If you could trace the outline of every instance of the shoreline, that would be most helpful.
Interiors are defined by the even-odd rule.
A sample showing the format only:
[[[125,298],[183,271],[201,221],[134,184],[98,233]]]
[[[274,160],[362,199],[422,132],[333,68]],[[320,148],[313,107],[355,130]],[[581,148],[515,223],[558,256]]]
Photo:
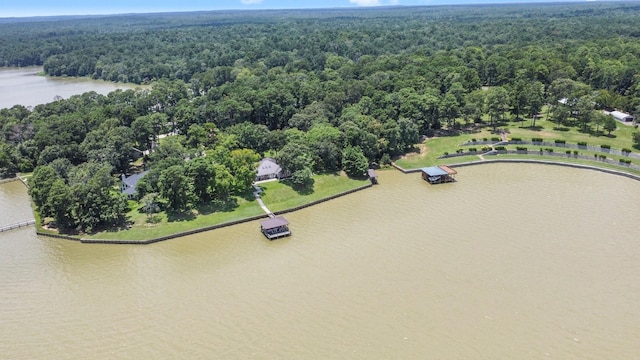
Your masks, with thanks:
[[[227,222],[177,233],[147,240],[119,240],[97,239],[80,238],[66,235],[54,234],[46,233],[39,231],[39,226],[37,226],[36,235],[79,242],[85,244],[101,244],[124,245],[146,245],[178,238],[209,231],[221,228],[254,221],[267,218],[267,214],[260,215],[251,217]],[[367,184],[353,189],[342,192],[298,206],[280,211],[274,212],[275,216],[293,212],[344,196],[373,187],[373,184]]]
[[[574,168],[598,171],[613,175],[622,176],[638,181],[640,181],[640,176],[630,173],[602,167],[568,162],[534,159],[488,159],[484,160],[481,160],[457,163],[447,165],[453,168],[496,163],[524,163],[533,164],[550,165],[570,167]],[[408,174],[420,172],[422,168],[405,169],[394,163],[390,164],[396,169],[404,174]]]
[[[37,235],[79,242],[85,244],[135,245],[147,245],[214,230],[239,224],[260,220],[268,217],[267,213],[255,216],[186,231],[151,239],[143,240],[118,240],[81,238],[65,235],[46,233],[36,230]],[[501,163],[512,163],[548,165],[569,167],[578,169],[598,171],[612,175],[622,176],[633,180],[640,181],[640,176],[626,172],[595,166],[567,162],[533,159],[489,159],[487,160],[482,160],[458,163],[449,165],[454,168],[479,165]],[[373,184],[367,184],[362,186],[349,190],[321,199],[310,202],[306,204],[283,210],[274,212],[275,215],[282,215],[300,210],[337,198],[373,187]],[[410,174],[420,172],[421,168],[411,169],[405,169],[392,162],[390,166],[404,174]]]

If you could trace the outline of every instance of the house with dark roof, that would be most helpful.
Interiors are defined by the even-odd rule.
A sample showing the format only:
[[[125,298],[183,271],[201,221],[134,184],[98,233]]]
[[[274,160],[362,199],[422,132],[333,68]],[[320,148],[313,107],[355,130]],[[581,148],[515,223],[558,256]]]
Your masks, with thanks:
[[[274,159],[266,157],[261,160],[257,169],[257,173],[254,181],[261,181],[273,179],[280,179],[289,176],[287,171],[284,171],[278,163]]]
[[[121,184],[121,191],[130,199],[134,199],[137,194],[136,187],[138,183],[149,171],[144,171],[144,172],[133,174],[127,178],[123,173]]]

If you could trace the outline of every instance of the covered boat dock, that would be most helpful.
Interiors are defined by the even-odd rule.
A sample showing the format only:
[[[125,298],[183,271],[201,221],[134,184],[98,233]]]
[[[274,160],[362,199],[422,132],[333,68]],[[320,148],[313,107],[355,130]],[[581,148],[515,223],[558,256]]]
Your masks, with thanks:
[[[451,182],[455,182],[455,174],[457,174],[457,171],[445,165],[439,165],[441,166],[426,167],[421,169],[422,177],[425,181],[427,181],[431,184],[437,184]]]
[[[260,222],[261,228],[262,233],[270,240],[291,235],[291,232],[288,227],[289,223],[284,217],[279,216],[267,219]]]

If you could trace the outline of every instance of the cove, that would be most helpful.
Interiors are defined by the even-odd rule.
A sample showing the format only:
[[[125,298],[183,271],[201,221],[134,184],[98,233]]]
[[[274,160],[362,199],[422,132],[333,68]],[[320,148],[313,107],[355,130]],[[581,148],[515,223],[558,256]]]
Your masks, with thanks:
[[[0,68],[0,109],[13,107],[15,105],[22,105],[27,107],[52,102],[58,96],[63,98],[67,98],[87,92],[94,91],[100,94],[105,95],[118,89],[133,89],[140,86],[129,84],[115,83],[93,80],[85,78],[61,78],[42,76],[38,74],[42,72],[42,67],[24,67],[22,68]]]

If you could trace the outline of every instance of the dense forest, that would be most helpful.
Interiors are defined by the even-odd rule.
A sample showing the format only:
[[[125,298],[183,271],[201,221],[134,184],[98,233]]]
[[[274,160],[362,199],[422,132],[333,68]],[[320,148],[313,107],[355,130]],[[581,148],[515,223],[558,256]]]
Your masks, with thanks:
[[[360,176],[371,163],[387,163],[439,129],[454,130],[487,119],[493,124],[506,118],[517,119],[538,114],[545,103],[556,104],[559,98],[570,99],[571,112],[560,109],[552,114],[556,122],[579,121],[587,132],[592,124],[603,124],[595,109],[617,109],[640,115],[640,3],[595,3],[569,4],[390,8],[299,11],[237,11],[29,19],[0,19],[0,66],[42,65],[50,76],[87,76],[96,79],[152,85],[150,90],[118,91],[105,96],[89,93],[28,109],[21,106],[0,110],[0,173],[33,172],[31,195],[43,216],[53,218],[59,227],[87,231],[124,223],[128,202],[115,186],[120,175],[141,170],[130,165],[132,149],[153,150],[143,164],[151,170],[138,187],[142,206],[180,212],[204,202],[219,201],[244,192],[251,183],[257,159],[270,154],[292,173],[291,184],[299,188],[313,187],[312,173],[344,171],[351,176]],[[158,142],[160,134],[177,134]]]

